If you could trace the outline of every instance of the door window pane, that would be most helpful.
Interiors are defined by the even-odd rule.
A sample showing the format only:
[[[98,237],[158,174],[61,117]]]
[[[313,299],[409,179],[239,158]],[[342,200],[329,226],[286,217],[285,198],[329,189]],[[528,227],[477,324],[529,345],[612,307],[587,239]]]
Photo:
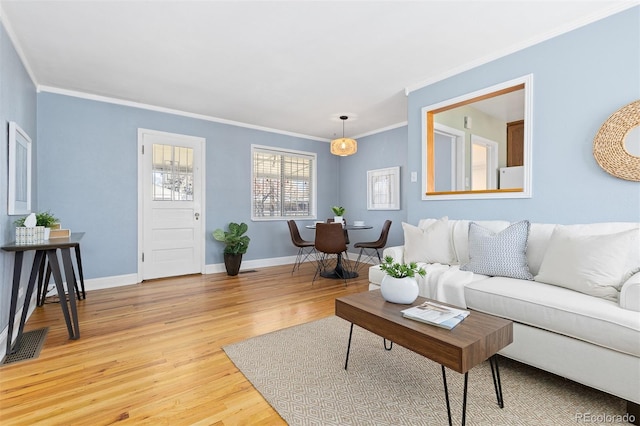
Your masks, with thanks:
[[[193,201],[193,149],[191,148],[160,144],[153,144],[152,151],[152,201]]]

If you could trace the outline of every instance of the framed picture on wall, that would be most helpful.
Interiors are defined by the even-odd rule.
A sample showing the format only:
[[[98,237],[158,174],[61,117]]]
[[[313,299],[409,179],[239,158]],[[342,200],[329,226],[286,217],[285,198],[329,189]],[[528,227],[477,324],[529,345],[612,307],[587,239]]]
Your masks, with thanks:
[[[32,173],[31,167],[32,149],[32,142],[27,133],[14,122],[10,122],[9,124],[8,191],[8,215],[19,215],[31,213]]]
[[[367,171],[367,210],[400,210],[400,166]]]

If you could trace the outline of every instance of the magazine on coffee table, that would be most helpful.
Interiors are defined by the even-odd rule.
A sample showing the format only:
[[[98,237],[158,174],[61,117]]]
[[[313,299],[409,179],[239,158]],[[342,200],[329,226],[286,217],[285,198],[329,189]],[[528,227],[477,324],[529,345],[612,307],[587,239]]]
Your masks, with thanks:
[[[429,324],[448,329],[452,329],[471,313],[469,311],[458,309],[432,302],[427,301],[419,305],[401,311],[404,317]]]

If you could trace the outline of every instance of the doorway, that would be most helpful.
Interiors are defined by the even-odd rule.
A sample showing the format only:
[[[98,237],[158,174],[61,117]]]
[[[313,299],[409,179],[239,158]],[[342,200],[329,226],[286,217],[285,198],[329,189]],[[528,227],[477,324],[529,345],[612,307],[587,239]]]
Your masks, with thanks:
[[[475,135],[471,135],[471,190],[490,190],[497,189],[498,157],[498,143],[494,141]]]
[[[438,123],[434,123],[434,163],[438,178],[435,183],[435,191],[444,191],[442,192],[465,190],[465,151],[464,146],[465,132]]]
[[[139,218],[138,239],[139,243],[138,282],[150,279],[205,272],[204,252],[205,240],[204,236],[205,222],[202,208],[204,204],[205,142],[204,138],[169,133],[145,129],[138,129],[139,156],[138,179],[138,210]]]

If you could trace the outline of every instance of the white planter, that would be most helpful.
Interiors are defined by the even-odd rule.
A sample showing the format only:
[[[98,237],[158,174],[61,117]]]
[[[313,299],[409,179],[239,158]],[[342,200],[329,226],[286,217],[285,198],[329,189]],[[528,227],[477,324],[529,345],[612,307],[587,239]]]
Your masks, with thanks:
[[[50,236],[51,228],[47,227],[45,227],[44,230],[44,240],[49,240]]]
[[[410,304],[414,302],[418,296],[419,290],[418,285],[415,278],[410,277],[398,278],[394,278],[388,275],[385,275],[382,280],[381,285],[381,292],[384,299],[389,302],[400,304]]]
[[[334,216],[334,222],[337,223],[343,224],[343,216]]]

